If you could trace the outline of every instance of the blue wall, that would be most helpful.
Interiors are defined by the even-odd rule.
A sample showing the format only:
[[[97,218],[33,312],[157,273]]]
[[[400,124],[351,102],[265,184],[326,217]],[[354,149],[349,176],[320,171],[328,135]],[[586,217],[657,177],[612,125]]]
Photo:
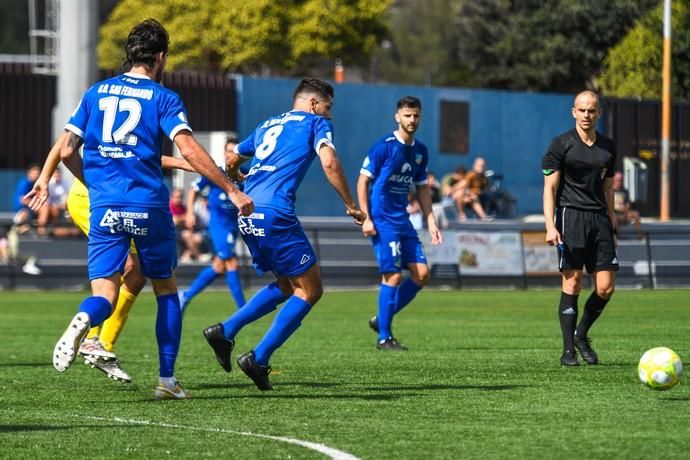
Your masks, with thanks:
[[[555,135],[574,127],[574,122],[570,113],[573,95],[551,94],[535,94],[500,91],[357,84],[342,84],[336,86],[333,120],[335,128],[335,144],[353,192],[362,160],[372,142],[397,128],[393,116],[397,100],[406,94],[421,98],[423,108],[422,122],[416,136],[429,147],[431,168],[440,177],[463,164],[469,169],[475,156],[486,157],[488,168],[506,176],[502,187],[517,198],[518,214],[542,213],[543,178],[539,162],[548,144]],[[269,116],[289,110],[292,106],[292,92],[298,80],[241,78],[238,85],[238,130],[241,137],[248,135],[256,125]],[[440,100],[469,102],[470,108],[470,147],[467,155],[439,152]],[[300,215],[343,215],[343,209],[337,196],[325,179],[321,167],[317,164],[312,166],[299,191],[297,209]]]

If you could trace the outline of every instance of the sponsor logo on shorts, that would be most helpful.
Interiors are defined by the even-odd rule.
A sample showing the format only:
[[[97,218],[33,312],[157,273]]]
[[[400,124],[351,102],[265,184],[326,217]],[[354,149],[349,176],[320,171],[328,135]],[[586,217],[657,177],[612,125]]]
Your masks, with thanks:
[[[148,212],[115,211],[107,209],[99,224],[102,227],[108,227],[113,234],[123,232],[128,233],[133,235],[144,236],[148,235],[148,230],[147,226],[141,226],[139,222],[135,222],[135,220],[148,220]]]
[[[246,235],[250,235],[260,237],[265,237],[265,228],[256,226],[254,222],[256,220],[264,220],[264,214],[258,213],[254,213],[247,217],[241,216],[238,217],[238,229],[241,234]]]
[[[300,264],[302,265],[306,264],[310,259],[311,261],[311,256],[306,254],[304,254],[301,259]]]

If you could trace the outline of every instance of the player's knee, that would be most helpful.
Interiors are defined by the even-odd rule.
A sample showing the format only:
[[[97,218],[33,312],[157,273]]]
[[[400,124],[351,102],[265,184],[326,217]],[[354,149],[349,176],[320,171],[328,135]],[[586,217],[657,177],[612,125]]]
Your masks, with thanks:
[[[310,288],[306,293],[306,300],[309,304],[313,306],[319,301],[323,294],[323,286],[319,285]]]
[[[128,291],[135,295],[136,295],[142,290],[146,283],[146,277],[142,273],[138,267],[128,266],[125,267],[125,271],[123,275],[123,281]]]
[[[608,285],[602,286],[597,286],[596,292],[599,297],[603,299],[610,299],[615,291],[615,287],[612,283]]]
[[[217,258],[214,258],[212,266],[215,273],[220,274],[224,274],[226,271],[226,263],[216,257]]]
[[[411,275],[412,281],[416,284],[420,286],[424,286],[429,281],[430,277],[430,272],[428,267],[424,266],[424,268],[419,269],[416,274]]]

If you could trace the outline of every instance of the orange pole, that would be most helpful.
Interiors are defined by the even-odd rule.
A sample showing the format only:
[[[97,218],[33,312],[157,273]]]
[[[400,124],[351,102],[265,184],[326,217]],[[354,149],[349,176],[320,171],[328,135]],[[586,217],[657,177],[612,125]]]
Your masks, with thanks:
[[[660,221],[666,221],[670,220],[670,180],[669,176],[670,162],[671,113],[671,0],[664,0],[664,26],[663,49],[662,92],[661,146],[661,182]]]

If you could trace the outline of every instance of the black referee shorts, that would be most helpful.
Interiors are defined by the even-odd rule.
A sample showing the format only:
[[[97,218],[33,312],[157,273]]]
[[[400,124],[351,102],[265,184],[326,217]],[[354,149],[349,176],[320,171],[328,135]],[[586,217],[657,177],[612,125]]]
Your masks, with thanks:
[[[589,273],[597,271],[617,271],[619,267],[616,251],[613,228],[606,212],[581,210],[572,208],[558,208],[556,216],[556,227],[560,234],[563,242],[563,247],[558,249],[559,263],[559,270],[582,270],[584,265]]]

